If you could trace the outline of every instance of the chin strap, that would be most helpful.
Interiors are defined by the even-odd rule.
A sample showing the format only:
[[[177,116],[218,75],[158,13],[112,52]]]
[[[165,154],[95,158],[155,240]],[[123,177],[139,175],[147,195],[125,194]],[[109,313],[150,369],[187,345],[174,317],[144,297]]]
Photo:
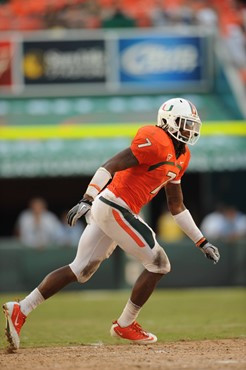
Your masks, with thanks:
[[[173,143],[175,151],[176,157],[178,159],[180,155],[184,154],[186,151],[186,144],[180,141],[179,141],[176,139],[171,135],[169,135]]]

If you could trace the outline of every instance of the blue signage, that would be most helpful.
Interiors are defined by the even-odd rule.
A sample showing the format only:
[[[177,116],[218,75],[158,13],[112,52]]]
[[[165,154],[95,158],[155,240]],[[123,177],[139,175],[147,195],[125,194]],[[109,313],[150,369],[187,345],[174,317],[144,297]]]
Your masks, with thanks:
[[[159,86],[166,87],[169,85],[179,85],[200,84],[206,78],[207,70],[206,65],[207,53],[205,40],[200,37],[178,37],[166,36],[164,37],[152,36],[150,37],[121,38],[118,43],[120,63],[119,78],[122,85],[145,86],[151,88],[155,88]]]

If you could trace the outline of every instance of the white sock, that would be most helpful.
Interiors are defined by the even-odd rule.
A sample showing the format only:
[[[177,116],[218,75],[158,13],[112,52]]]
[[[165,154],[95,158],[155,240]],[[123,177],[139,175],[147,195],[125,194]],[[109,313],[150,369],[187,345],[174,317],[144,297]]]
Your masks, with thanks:
[[[120,326],[122,327],[126,327],[132,324],[136,319],[138,315],[141,308],[142,307],[140,307],[136,305],[129,299],[121,315],[117,321]]]
[[[22,300],[18,303],[20,303],[21,310],[24,315],[26,315],[26,316],[40,304],[45,300],[43,296],[41,295],[40,291],[36,288],[27,296]]]

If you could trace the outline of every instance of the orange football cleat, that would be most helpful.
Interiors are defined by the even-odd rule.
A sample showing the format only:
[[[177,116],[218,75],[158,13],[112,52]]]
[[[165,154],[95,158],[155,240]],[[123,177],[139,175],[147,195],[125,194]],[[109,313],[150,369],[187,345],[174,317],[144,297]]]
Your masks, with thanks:
[[[6,319],[6,324],[5,333],[11,349],[18,349],[20,344],[20,331],[24,323],[25,323],[26,317],[21,311],[20,304],[17,302],[8,302],[3,305],[3,309]]]
[[[142,344],[146,344],[153,343],[157,341],[157,337],[151,333],[149,333],[143,330],[141,326],[135,321],[130,325],[126,327],[122,327],[117,323],[119,322],[115,321],[112,326],[110,332],[113,337],[116,337],[129,340],[135,343]]]

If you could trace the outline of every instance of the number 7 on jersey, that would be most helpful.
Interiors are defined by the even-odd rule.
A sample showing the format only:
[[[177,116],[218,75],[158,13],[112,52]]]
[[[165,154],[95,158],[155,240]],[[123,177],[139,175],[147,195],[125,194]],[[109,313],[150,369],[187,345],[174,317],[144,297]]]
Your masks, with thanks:
[[[149,193],[154,194],[155,194],[164,186],[170,181],[174,179],[177,176],[176,173],[175,173],[171,171],[169,171],[166,176],[169,178],[156,188],[154,189]]]
[[[138,147],[140,148],[150,146],[152,145],[151,141],[147,138],[146,139],[145,138],[146,142],[142,144],[139,144]]]

